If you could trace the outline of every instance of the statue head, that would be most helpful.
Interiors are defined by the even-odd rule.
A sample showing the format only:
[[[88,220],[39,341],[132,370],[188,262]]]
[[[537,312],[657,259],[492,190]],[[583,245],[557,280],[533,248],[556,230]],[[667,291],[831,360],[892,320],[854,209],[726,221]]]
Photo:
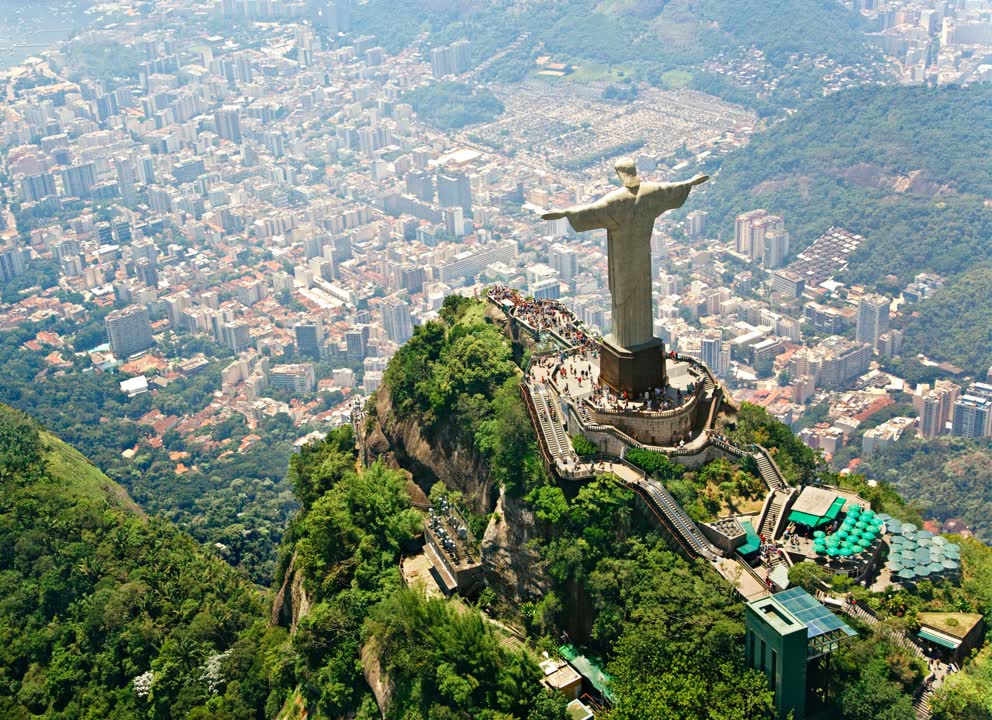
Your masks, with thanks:
[[[623,185],[630,189],[636,189],[640,184],[635,161],[632,158],[624,157],[617,160],[615,164],[615,169]]]

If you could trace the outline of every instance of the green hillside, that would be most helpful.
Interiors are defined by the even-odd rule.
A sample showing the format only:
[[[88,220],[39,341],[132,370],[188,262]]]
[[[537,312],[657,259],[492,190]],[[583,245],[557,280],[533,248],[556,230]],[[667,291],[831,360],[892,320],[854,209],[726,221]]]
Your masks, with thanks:
[[[244,638],[283,632],[266,628],[263,597],[235,571],[167,523],[146,519],[125,493],[76,451],[41,429],[25,415],[0,404],[0,705],[0,717],[12,720],[35,718],[212,718],[259,717],[269,690],[264,676],[254,678],[237,665],[244,660]]]
[[[753,139],[749,146],[723,162],[715,181],[702,198],[723,238],[732,237],[734,215],[760,206],[783,215],[793,240],[793,253],[802,249],[833,225],[864,235],[868,240],[853,255],[845,280],[872,285],[893,295],[918,272],[929,271],[952,277],[992,259],[992,216],[985,204],[992,195],[992,176],[987,169],[992,147],[992,86],[981,85],[968,88],[872,87],[838,93],[814,103]],[[907,354],[922,352],[972,367],[972,362],[989,363],[962,348],[970,343],[938,323],[924,321],[919,330],[908,330]]]
[[[582,65],[620,67],[626,74],[655,83],[664,83],[664,72],[676,69],[690,69],[689,80],[707,91],[741,94],[715,77],[701,73],[701,63],[724,50],[755,47],[763,50],[773,68],[788,67],[792,55],[827,56],[850,65],[868,62],[876,54],[866,43],[858,17],[837,3],[814,0],[790,0],[775,3],[727,0],[572,0],[568,2],[507,0],[485,3],[467,3],[456,0],[373,0],[355,7],[355,25],[361,32],[372,34],[390,51],[398,51],[426,35],[425,47],[469,38],[475,63],[483,62],[502,51],[524,32],[530,33],[530,39],[490,68],[485,79],[518,80],[534,69],[533,60],[539,52],[550,52],[559,59]],[[812,67],[802,81],[814,87],[820,79]],[[755,100],[744,92],[742,99]]]

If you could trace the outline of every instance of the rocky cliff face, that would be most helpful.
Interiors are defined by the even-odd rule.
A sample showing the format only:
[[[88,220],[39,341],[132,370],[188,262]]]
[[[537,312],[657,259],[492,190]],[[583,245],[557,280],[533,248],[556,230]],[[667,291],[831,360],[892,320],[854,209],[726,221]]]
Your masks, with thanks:
[[[503,493],[498,500],[494,515],[487,528],[482,543],[482,561],[487,584],[499,597],[514,605],[538,599],[546,593],[549,587],[544,571],[544,563],[538,552],[528,542],[534,539],[544,539],[545,533],[531,511],[521,499],[511,497]]]
[[[408,471],[416,485],[426,494],[433,484],[440,480],[447,488],[460,491],[469,510],[478,513],[492,512],[498,490],[490,479],[488,469],[474,448],[465,448],[454,436],[454,432],[443,429],[436,438],[429,438],[415,417],[396,418],[388,386],[383,385],[377,392],[375,410],[370,416],[364,432],[364,442],[370,460],[379,457],[390,466]]]
[[[536,551],[527,547],[529,540],[546,535],[535,521],[534,515],[522,500],[500,495],[485,463],[474,448],[463,446],[454,436],[454,432],[441,431],[436,438],[429,438],[415,418],[396,419],[388,386],[381,386],[377,392],[375,409],[363,430],[364,443],[370,459],[380,457],[389,465],[410,472],[415,483],[425,493],[439,479],[447,487],[461,492],[468,508],[477,513],[495,512],[483,538],[482,555],[486,583],[498,596],[513,604],[540,598],[547,589],[541,558]],[[427,497],[415,493],[414,505],[420,497],[425,502]]]
[[[303,585],[303,574],[296,566],[297,556],[295,552],[286,571],[282,586],[273,601],[270,619],[272,625],[290,628],[290,632],[295,634],[298,623],[310,610],[312,603]]]

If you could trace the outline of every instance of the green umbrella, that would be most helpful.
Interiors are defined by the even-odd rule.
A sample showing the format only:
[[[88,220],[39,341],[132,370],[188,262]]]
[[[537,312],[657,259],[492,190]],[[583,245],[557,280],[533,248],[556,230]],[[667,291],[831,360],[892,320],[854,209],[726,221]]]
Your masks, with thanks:
[[[822,555],[828,553],[828,549],[824,546],[816,545],[818,546],[814,546],[814,552],[818,555]]]
[[[815,530],[813,534],[814,538],[824,538],[826,535],[825,531],[819,530]]]
[[[862,548],[867,549],[871,547],[872,543],[869,539],[865,538],[862,538],[858,543]]]
[[[849,502],[845,508],[847,513],[855,515],[860,515],[862,511],[862,507],[859,505],[852,502]]]
[[[828,547],[826,552],[829,557],[835,557],[840,554],[840,550],[836,547]]]
[[[844,557],[848,557],[854,554],[855,550],[849,546],[847,547],[843,547],[840,551],[840,555]]]
[[[871,509],[867,509],[863,511],[862,516],[867,519],[872,519],[876,517],[876,513]]]
[[[835,534],[838,538],[842,539],[846,538],[850,535],[849,531],[845,529],[841,529],[836,533]]]
[[[860,519],[855,523],[855,527],[859,530],[861,530],[865,528],[868,524],[866,521]]]

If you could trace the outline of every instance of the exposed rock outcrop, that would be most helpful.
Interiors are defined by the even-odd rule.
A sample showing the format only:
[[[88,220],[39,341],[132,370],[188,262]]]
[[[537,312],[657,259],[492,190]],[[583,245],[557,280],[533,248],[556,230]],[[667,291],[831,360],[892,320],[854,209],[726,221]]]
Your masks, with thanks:
[[[303,573],[296,567],[297,555],[295,551],[286,571],[282,586],[274,599],[271,612],[270,622],[274,625],[290,628],[290,632],[295,634],[298,623],[310,610],[312,603],[303,585]]]
[[[473,512],[486,513],[491,511],[495,501],[497,490],[490,478],[488,469],[474,448],[465,448],[454,436],[454,432],[444,429],[437,433],[437,437],[429,437],[416,417],[397,418],[393,410],[392,399],[388,386],[384,385],[377,390],[375,412],[365,429],[365,444],[370,460],[378,457],[392,467],[409,471],[415,484],[427,494],[433,484],[440,480],[448,488],[461,492],[467,507]]]
[[[521,499],[511,497],[503,493],[498,500],[495,512],[486,530],[481,547],[484,574],[488,586],[500,597],[509,602],[516,604],[541,598],[548,590],[543,561],[538,552],[529,545],[531,540],[544,537],[544,533],[537,523],[534,514]]]

